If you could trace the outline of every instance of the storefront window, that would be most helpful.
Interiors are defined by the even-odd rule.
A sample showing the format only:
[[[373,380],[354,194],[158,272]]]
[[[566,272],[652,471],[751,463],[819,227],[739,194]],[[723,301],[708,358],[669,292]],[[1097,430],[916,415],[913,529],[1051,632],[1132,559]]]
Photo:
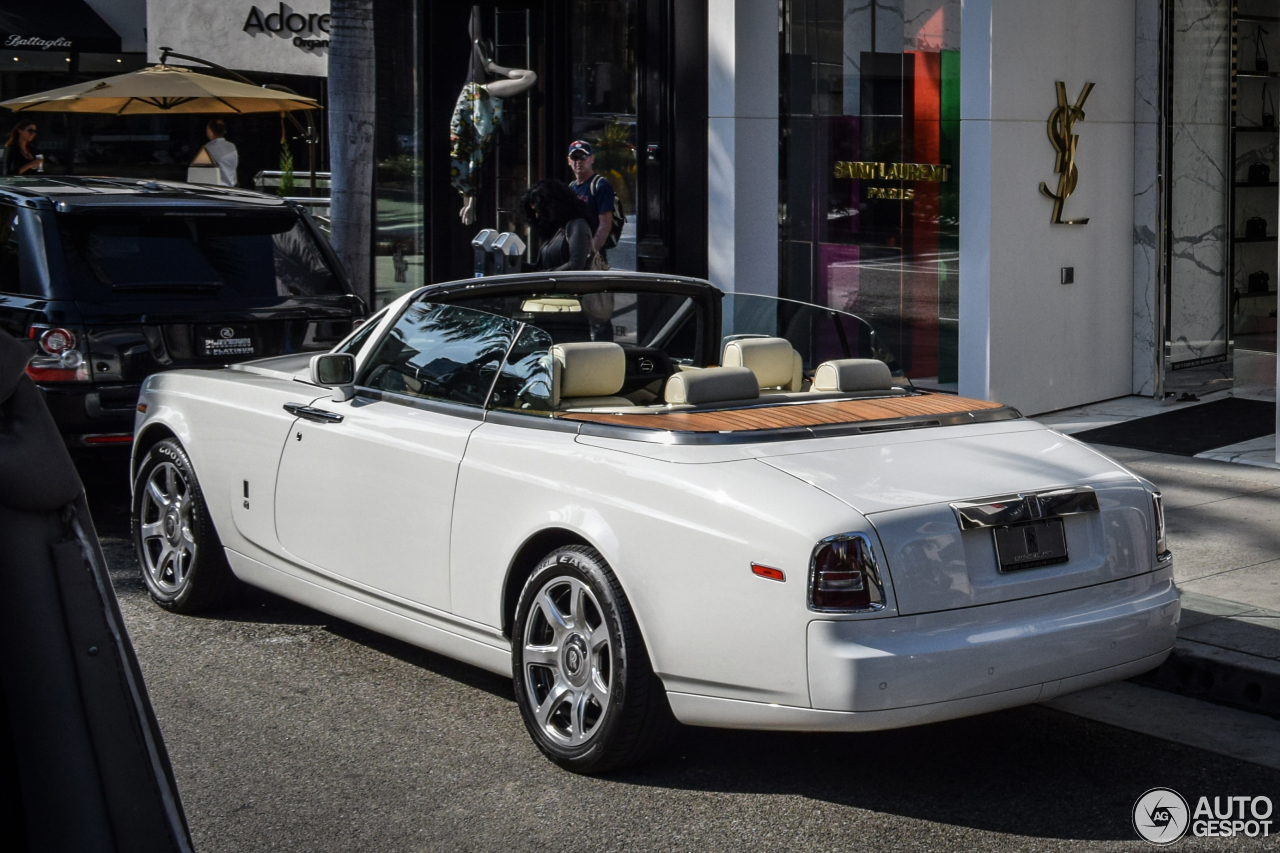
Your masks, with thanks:
[[[423,115],[421,106],[422,66],[421,28],[419,24],[420,4],[417,0],[378,0],[375,6],[377,57],[377,104],[375,142],[374,276],[375,304],[379,307],[424,283],[424,207],[422,171]]]
[[[853,313],[867,320],[917,385],[955,390],[958,376],[959,50],[961,0],[784,0],[781,53],[780,295]]]
[[[585,139],[592,144],[595,158],[594,171],[608,180],[615,191],[618,204],[631,223],[624,229],[618,246],[607,253],[612,269],[636,270],[635,209],[637,168],[636,157],[637,86],[635,46],[637,0],[574,0],[570,17],[570,43],[572,59],[572,139]],[[574,180],[566,167],[562,179]]]

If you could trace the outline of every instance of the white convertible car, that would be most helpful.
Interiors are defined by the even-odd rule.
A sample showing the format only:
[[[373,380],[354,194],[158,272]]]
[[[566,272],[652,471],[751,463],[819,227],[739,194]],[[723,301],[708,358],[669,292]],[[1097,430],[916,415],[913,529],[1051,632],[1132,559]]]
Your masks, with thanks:
[[[535,742],[554,762],[580,772],[599,772],[635,760],[660,741],[666,721],[739,728],[842,731],[903,727],[1031,703],[1143,672],[1163,662],[1174,642],[1180,611],[1157,490],[1118,463],[999,404],[918,390],[899,375],[871,327],[852,315],[787,300],[724,294],[702,281],[659,276],[585,273],[509,276],[425,287],[394,302],[327,355],[277,357],[212,371],[171,371],[150,377],[139,400],[134,453],[134,536],[145,581],[160,606],[183,613],[212,605],[242,582],[514,679],[519,709]]]

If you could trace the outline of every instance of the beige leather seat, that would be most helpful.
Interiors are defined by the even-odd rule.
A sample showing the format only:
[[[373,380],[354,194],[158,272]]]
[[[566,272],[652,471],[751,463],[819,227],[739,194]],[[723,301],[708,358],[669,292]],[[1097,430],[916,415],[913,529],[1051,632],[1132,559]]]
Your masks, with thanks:
[[[742,367],[718,367],[673,374],[667,381],[664,392],[664,400],[668,405],[681,407],[726,402],[758,400],[760,393],[756,375],[749,369]]]
[[[624,351],[619,344],[607,342],[582,342],[553,345],[550,350],[553,374],[552,393],[552,407],[557,410],[613,406],[632,406],[632,401],[617,395],[625,381],[626,364]]]
[[[801,355],[794,350],[789,342],[782,338],[770,337],[766,338],[746,338],[730,341],[725,347],[721,362],[724,367],[745,367],[751,370],[757,378],[760,392],[764,394],[800,391],[803,383]]]
[[[891,373],[886,363],[873,359],[843,359],[824,362],[815,371],[811,392],[850,392],[892,390],[894,386]]]

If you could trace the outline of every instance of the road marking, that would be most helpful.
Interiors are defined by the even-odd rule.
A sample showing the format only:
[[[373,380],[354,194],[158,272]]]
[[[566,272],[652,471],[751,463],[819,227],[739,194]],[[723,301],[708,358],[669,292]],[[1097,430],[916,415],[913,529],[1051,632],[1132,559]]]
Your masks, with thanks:
[[[1125,682],[1118,682],[1045,702],[1046,707],[1099,722],[1275,769],[1280,770],[1280,722],[1271,718]]]

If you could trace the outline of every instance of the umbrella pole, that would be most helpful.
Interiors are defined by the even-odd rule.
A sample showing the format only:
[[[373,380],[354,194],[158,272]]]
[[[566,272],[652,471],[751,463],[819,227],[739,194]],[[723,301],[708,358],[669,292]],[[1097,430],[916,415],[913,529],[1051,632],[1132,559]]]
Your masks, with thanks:
[[[314,120],[308,114],[308,121],[307,136],[309,160],[310,172],[310,197],[315,198],[316,194],[316,133]]]

